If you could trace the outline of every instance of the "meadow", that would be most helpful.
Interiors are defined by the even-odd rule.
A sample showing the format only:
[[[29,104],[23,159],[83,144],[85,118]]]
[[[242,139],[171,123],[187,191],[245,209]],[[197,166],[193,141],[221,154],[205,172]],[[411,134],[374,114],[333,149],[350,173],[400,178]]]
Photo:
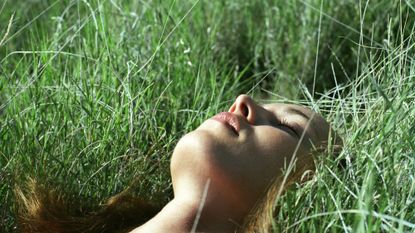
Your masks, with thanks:
[[[415,2],[408,0],[344,0],[340,1],[318,0],[235,0],[231,1],[177,0],[130,1],[118,0],[5,0],[0,2],[0,232],[17,232],[13,188],[31,177],[51,186],[59,187],[76,199],[84,201],[86,207],[95,207],[103,200],[130,187],[132,193],[156,202],[166,202],[173,196],[169,173],[169,158],[178,139],[218,112],[226,110],[240,93],[248,93],[261,103],[278,102],[298,103],[309,106],[326,117],[343,138],[344,147],[338,158],[326,157],[319,159],[316,177],[306,184],[297,185],[275,202],[279,207],[273,226],[273,232],[354,232],[415,232],[415,48]],[[340,161],[347,161],[343,167],[339,166]]]

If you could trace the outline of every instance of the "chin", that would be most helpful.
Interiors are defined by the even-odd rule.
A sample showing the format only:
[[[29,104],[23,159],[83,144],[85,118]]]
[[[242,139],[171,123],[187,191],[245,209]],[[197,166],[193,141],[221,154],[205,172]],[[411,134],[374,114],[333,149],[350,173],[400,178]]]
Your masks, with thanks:
[[[188,157],[201,156],[207,156],[203,154],[210,154],[215,153],[215,147],[217,147],[219,143],[215,136],[210,132],[202,129],[198,129],[189,133],[188,133],[181,138],[178,142],[174,150],[172,161],[176,157],[183,158],[184,155],[188,160]]]
[[[199,174],[206,172],[210,172],[214,170],[220,169],[223,158],[226,158],[226,143],[225,143],[209,130],[198,129],[185,135],[180,139],[175,148],[171,160],[171,172],[175,174],[180,174],[186,171],[195,172]]]
[[[213,182],[218,179],[218,175],[223,173],[223,168],[220,159],[225,157],[221,150],[223,146],[211,132],[198,129],[187,134],[182,137],[177,144],[173,152],[170,165],[171,174],[174,191],[181,190],[203,189],[207,179],[209,179]]]

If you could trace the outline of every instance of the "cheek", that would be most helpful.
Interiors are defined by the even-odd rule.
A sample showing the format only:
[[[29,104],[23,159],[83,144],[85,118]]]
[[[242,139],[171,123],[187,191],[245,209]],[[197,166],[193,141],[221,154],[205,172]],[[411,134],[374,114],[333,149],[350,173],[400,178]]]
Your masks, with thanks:
[[[296,151],[298,140],[287,134],[277,129],[268,127],[263,129],[259,130],[255,133],[255,139],[251,141],[253,141],[252,151],[251,154],[253,155],[254,159],[251,164],[253,164],[250,169],[256,169],[250,173],[252,173],[254,177],[261,176],[265,179],[271,179],[281,173],[282,169],[286,168],[290,162],[294,154],[299,155],[304,153],[303,147],[299,145],[297,152]]]
[[[290,135],[278,129],[270,127],[264,127],[264,129],[257,130],[255,134],[255,143],[257,148],[263,156],[269,159],[275,159],[289,157],[294,153],[297,144],[297,140]]]

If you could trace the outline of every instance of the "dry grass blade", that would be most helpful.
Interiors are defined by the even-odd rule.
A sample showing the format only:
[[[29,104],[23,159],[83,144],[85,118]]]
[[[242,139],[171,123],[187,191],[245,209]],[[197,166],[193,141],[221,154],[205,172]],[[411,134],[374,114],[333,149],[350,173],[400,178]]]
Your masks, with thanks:
[[[15,13],[13,13],[9,20],[9,22],[5,33],[1,41],[0,42],[0,47],[2,46],[8,35],[10,31],[11,27],[14,17]]]

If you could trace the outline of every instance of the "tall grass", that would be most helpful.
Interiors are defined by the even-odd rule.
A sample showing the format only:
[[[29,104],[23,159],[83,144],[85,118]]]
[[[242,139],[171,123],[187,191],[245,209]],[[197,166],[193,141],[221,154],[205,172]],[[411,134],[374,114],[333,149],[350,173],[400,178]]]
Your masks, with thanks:
[[[275,232],[413,232],[415,228],[415,145],[413,137],[415,130],[415,72],[414,49],[415,5],[409,1],[340,1],[307,0],[285,1],[276,0],[254,1],[142,1],[96,0],[17,1],[5,0],[0,5],[0,53],[0,231],[15,232],[13,186],[29,176],[61,186],[75,197],[89,200],[88,205],[92,206],[134,183],[134,192],[155,201],[166,202],[172,195],[169,173],[169,157],[178,139],[214,113],[227,109],[238,93],[249,93],[259,100],[290,101],[309,105],[327,117],[343,136],[345,147],[340,157],[347,160],[346,168],[340,170],[335,159],[322,159],[315,180],[288,193],[276,203],[280,207],[274,226]]]

